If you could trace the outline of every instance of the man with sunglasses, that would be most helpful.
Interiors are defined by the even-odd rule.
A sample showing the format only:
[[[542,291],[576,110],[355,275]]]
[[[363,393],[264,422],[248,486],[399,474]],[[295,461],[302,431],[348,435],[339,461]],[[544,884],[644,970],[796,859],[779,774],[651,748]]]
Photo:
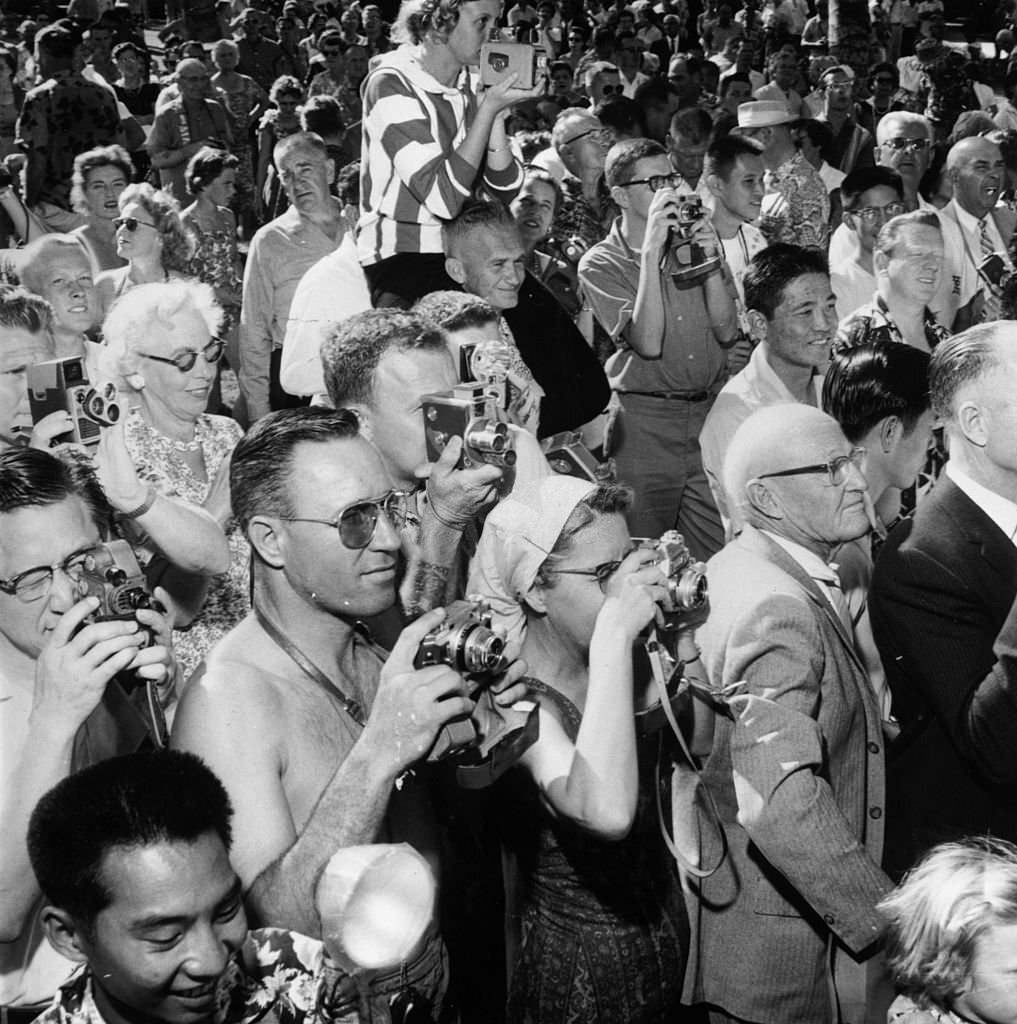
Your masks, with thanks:
[[[873,953],[883,927],[875,905],[893,885],[880,868],[885,810],[881,713],[855,646],[850,617],[832,555],[836,548],[869,532],[863,449],[851,446],[832,417],[806,405],[790,404],[758,410],[740,426],[728,450],[723,476],[729,505],[740,528],[739,536],[707,564],[711,595],[709,617],[696,634],[714,691],[730,693],[727,714],[717,716],[712,750],[703,770],[726,833],[728,854],[715,874],[699,882],[699,973],[693,981],[695,1000],[708,1003],[711,1024],[734,1021],[758,1024],[826,1024],[867,1019],[864,995],[848,996],[839,961],[863,960]],[[702,851],[703,863],[715,863],[720,849]]]
[[[579,264],[580,282],[597,319],[614,341],[617,350],[606,365],[618,403],[611,454],[616,458],[619,480],[634,487],[641,500],[628,521],[634,535],[656,536],[677,525],[695,556],[705,557],[723,545],[723,532],[702,466],[698,435],[726,376],[727,348],[738,336],[736,308],[717,260],[699,273],[673,279],[678,251],[693,252],[687,243],[694,243],[702,257],[716,256],[721,248],[709,218],[693,216],[685,228],[679,220],[689,208],[691,190],[673,170],[664,147],[647,139],[618,142],[608,154],[604,177],[621,212],[608,237],[585,254]]]
[[[260,922],[320,937],[321,927],[313,902],[314,881],[337,847],[382,841],[409,841],[437,867],[437,831],[429,799],[430,775],[423,762],[445,724],[473,709],[463,679],[449,667],[413,668],[420,641],[443,620],[444,611],[431,611],[403,631],[389,654],[373,643],[362,622],[389,610],[395,602],[400,531],[409,516],[406,492],[394,490],[384,464],[350,412],[309,408],[278,411],[259,421],[236,447],[231,464],[231,502],[253,548],[253,611],[209,655],[204,673],[192,678],[174,724],[173,745],[200,755],[224,782],[235,807],[233,863],[245,887],[247,907]],[[407,979],[426,997],[436,1002],[445,983],[441,941],[433,934],[421,957],[406,966]],[[383,990],[400,988],[400,972],[375,982]]]
[[[77,464],[35,449],[13,449],[0,453],[0,798],[0,1004],[3,1019],[16,1024],[29,1024],[71,973],[74,967],[46,944],[40,924],[41,894],[28,860],[26,838],[29,815],[40,796],[69,773],[92,763],[151,744],[148,723],[115,678],[128,671],[158,684],[170,678],[172,662],[167,621],[154,610],[140,610],[127,621],[91,622],[100,601],[95,597],[82,598],[82,577],[91,549],[105,536],[110,509],[92,474]],[[150,646],[145,627],[157,637]]]

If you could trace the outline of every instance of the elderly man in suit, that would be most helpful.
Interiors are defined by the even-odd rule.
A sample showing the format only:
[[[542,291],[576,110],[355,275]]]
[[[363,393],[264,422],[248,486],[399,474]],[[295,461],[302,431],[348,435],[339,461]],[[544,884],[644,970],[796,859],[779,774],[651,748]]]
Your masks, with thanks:
[[[837,956],[862,960],[872,951],[882,929],[875,906],[892,884],[879,867],[882,840],[884,783],[879,709],[852,640],[849,617],[830,552],[869,531],[862,449],[852,448],[833,419],[809,405],[791,404],[757,410],[736,432],[726,458],[725,477],[729,501],[743,529],[709,564],[711,612],[699,635],[711,684],[728,692],[729,714],[717,716],[714,745],[704,771],[728,839],[729,854],[716,873],[700,882],[694,1001],[710,1004],[710,1021],[764,1024],[819,1024],[841,1020],[830,969]],[[842,1019],[861,1020],[861,1008]],[[704,863],[718,852],[705,850]]]
[[[936,346],[930,366],[930,389],[935,410],[944,422],[950,457],[944,475],[911,520],[892,531],[877,561],[870,593],[870,613],[901,732],[888,751],[888,823],[885,864],[890,873],[898,876],[934,843],[968,834],[990,833],[1017,843],[1017,424],[1017,324],[1003,321],[977,326]]]

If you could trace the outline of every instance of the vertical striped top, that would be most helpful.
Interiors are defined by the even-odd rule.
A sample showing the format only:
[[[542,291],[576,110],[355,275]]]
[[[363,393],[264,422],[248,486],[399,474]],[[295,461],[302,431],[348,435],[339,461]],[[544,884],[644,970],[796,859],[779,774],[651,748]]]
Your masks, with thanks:
[[[362,264],[369,265],[398,253],[442,253],[441,222],[455,217],[465,202],[472,196],[480,174],[456,153],[476,115],[477,101],[468,70],[464,68],[455,86],[443,86],[419,64],[416,47],[405,45],[388,54],[365,81],[361,177],[361,215],[358,227],[358,254]],[[494,199],[509,202],[521,186],[523,176],[521,164],[515,159],[504,171],[483,170],[482,181]]]

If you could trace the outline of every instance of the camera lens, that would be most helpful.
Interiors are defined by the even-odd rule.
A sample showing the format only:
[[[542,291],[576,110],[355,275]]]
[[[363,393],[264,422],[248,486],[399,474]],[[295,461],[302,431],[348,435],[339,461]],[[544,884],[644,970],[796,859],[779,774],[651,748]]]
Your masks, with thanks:
[[[470,673],[497,672],[501,667],[505,641],[502,636],[482,626],[475,626],[461,633],[457,647],[457,667]]]
[[[679,578],[672,583],[673,601],[676,607],[681,610],[694,610],[702,607],[706,603],[708,592],[708,585],[706,575],[698,570],[688,569],[681,572]]]

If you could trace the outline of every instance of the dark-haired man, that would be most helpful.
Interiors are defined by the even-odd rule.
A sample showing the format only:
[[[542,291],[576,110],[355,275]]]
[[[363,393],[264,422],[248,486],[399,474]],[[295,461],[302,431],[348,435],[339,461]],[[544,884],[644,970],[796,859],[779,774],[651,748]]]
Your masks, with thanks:
[[[660,266],[670,247],[686,240],[677,230],[679,205],[690,192],[675,173],[662,146],[649,140],[631,140],[616,144],[608,154],[605,175],[613,197],[623,213],[606,239],[584,255],[579,266],[580,281],[596,317],[618,347],[607,366],[621,407],[612,452],[617,461],[619,480],[633,486],[640,498],[628,521],[634,534],[656,536],[677,525],[698,558],[722,547],[723,533],[701,463],[698,435],[726,374],[726,348],[737,336],[737,314],[718,261],[704,273],[676,280]],[[719,244],[708,217],[697,219],[688,234],[706,255],[717,255]]]
[[[201,755],[223,780],[236,809],[234,863],[245,887],[247,906],[259,921],[317,936],[321,928],[312,899],[314,879],[337,847],[382,840],[408,841],[436,864],[437,837],[428,796],[429,776],[422,762],[446,722],[473,709],[461,676],[443,665],[414,670],[413,661],[423,637],[443,619],[443,611],[428,613],[403,631],[390,654],[376,647],[361,623],[394,605],[399,532],[409,513],[406,494],[395,489],[373,445],[358,433],[357,418],[348,412],[309,408],[277,411],[256,424],[235,449],[231,464],[231,502],[253,550],[253,612],[210,652],[204,673],[191,679],[174,723],[173,744]],[[435,935],[401,978],[399,972],[375,980],[377,991],[395,991],[407,979],[439,1008],[444,984],[443,950]]]
[[[232,809],[224,786],[196,756],[164,750],[114,758],[71,775],[43,796],[32,815],[29,836],[31,862],[45,895],[44,928],[52,947],[83,969],[57,993],[54,1002],[39,1018],[39,1024],[70,1024],[85,1015],[94,1024],[112,1024],[143,1019],[161,1024],[234,1024],[267,1014],[294,1024],[338,1017],[355,990],[352,984],[331,986],[334,969],[316,941],[278,929],[248,932],[240,882],[229,860]],[[315,992],[325,1001],[319,1006],[307,993]]]
[[[826,261],[819,252],[790,245],[773,245],[753,257],[744,279],[746,314],[755,348],[747,365],[724,386],[712,408],[700,435],[703,464],[720,514],[728,521],[723,478],[723,467],[727,449],[737,428],[756,410],[765,406],[796,402],[817,406],[837,324],[835,305]]]
[[[109,521],[109,505],[91,474],[44,451],[13,448],[0,456],[0,796],[0,1006],[26,1017],[38,1011],[70,973],[70,964],[45,945],[40,924],[39,888],[29,864],[25,839],[30,812],[40,796],[72,770],[150,742],[149,724],[113,679],[128,669],[155,683],[170,682],[169,626],[155,610],[138,610],[137,620],[89,622],[100,604],[96,597],[81,598],[80,584],[89,552],[102,538]],[[147,635],[139,623],[156,630],[160,643],[142,649]]]
[[[1001,321],[979,326],[940,343],[933,352],[929,377],[933,406],[943,421],[950,457],[944,474],[911,519],[892,531],[876,563],[870,595],[871,617],[902,734],[888,750],[887,868],[895,877],[911,867],[922,853],[936,843],[966,835],[987,833],[1017,842],[1017,748],[1012,740],[1017,730],[1017,551],[1013,540],[1017,534],[1017,432],[1012,395],[1017,372],[1017,325]]]

